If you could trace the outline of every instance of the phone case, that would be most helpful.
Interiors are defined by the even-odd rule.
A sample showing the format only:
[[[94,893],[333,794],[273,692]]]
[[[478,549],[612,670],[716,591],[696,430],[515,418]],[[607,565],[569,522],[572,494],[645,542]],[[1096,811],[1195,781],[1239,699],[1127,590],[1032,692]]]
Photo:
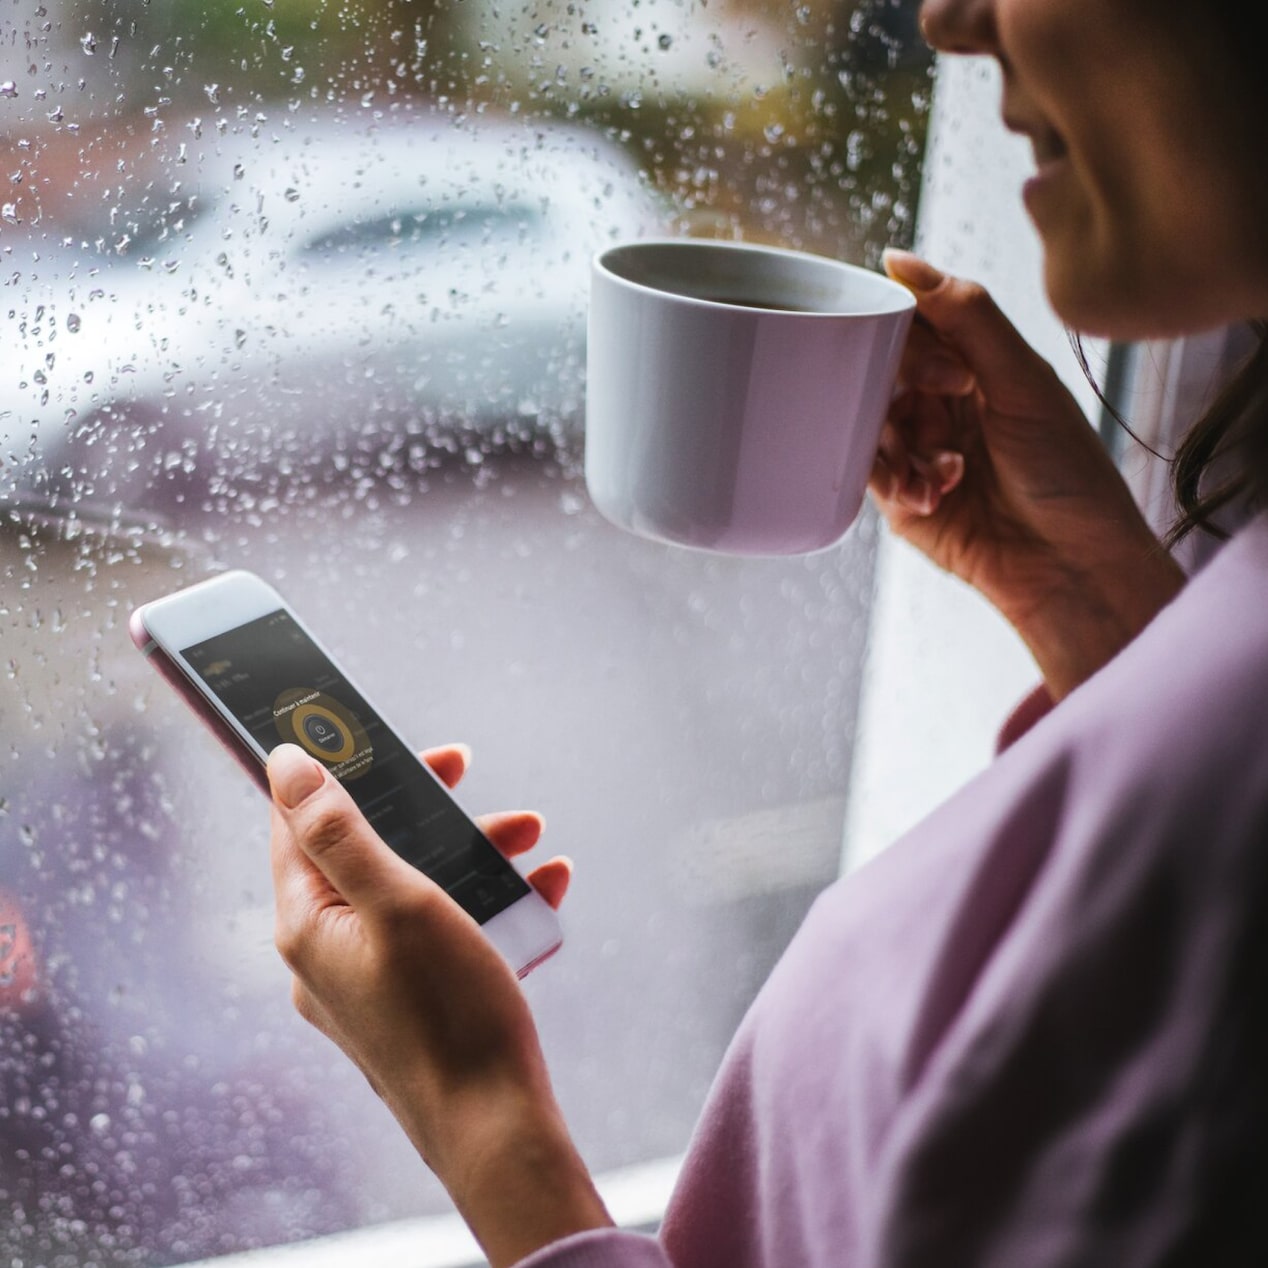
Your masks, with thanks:
[[[149,635],[144,625],[144,607],[131,614],[129,622],[129,634],[134,644],[212,733],[266,796],[271,795],[266,770],[254,753],[247,749],[241,738],[209,703],[195,686]]]

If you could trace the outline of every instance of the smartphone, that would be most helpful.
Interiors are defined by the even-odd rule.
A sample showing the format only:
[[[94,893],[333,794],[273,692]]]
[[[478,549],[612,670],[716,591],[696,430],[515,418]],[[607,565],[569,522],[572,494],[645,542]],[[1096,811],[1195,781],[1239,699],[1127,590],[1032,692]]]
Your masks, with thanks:
[[[447,789],[369,703],[272,586],[254,574],[235,569],[141,606],[132,614],[129,627],[133,642],[229,749],[253,780],[268,794],[265,763],[272,748],[283,742],[295,743],[327,767],[351,795],[372,827],[394,851],[437,883],[478,922],[489,939],[521,977],[557,950],[563,938],[556,913],[461,809]]]

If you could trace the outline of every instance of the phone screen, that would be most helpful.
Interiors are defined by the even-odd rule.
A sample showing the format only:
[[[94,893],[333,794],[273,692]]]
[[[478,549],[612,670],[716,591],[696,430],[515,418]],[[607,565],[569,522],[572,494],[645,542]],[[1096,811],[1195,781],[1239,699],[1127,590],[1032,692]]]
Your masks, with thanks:
[[[391,848],[441,886],[478,922],[483,923],[528,893],[527,884],[285,610],[278,610],[180,652],[209,688],[267,753],[283,741],[297,744],[326,765],[351,795],[369,822]]]

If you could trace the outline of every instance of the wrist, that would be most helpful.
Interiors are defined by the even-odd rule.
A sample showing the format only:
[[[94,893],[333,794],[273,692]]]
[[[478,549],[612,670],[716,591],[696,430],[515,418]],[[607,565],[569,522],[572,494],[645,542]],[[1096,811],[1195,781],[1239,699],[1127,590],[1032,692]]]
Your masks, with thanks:
[[[424,1157],[443,1184],[486,1255],[491,1268],[508,1268],[538,1249],[571,1234],[612,1225],[612,1221],[573,1142],[551,1092],[517,1087],[502,1091],[468,1091],[450,1101],[442,1132],[431,1122]],[[409,1131],[417,1146],[423,1134]]]
[[[1105,561],[1098,567],[1065,574],[1039,594],[1020,598],[1015,594],[995,604],[1024,641],[1038,665],[1053,701],[1060,700],[1101,668],[1138,635],[1181,590],[1187,578],[1177,564],[1155,543],[1146,551],[1124,560]]]
[[[574,1233],[609,1226],[613,1223],[552,1101],[547,1114],[538,1109],[515,1120],[503,1116],[486,1147],[473,1150],[451,1197],[486,1253],[491,1268],[508,1268],[534,1251]]]

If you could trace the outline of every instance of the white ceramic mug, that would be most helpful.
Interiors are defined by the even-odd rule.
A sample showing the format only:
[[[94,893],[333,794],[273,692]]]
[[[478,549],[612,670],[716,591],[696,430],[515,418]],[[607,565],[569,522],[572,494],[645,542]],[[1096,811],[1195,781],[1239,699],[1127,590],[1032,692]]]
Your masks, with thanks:
[[[827,258],[763,246],[685,239],[628,243],[605,250],[593,262],[587,341],[585,472],[589,494],[606,519],[641,536],[733,554],[774,555],[813,551],[838,541],[858,515],[915,305],[909,291],[877,273]]]

